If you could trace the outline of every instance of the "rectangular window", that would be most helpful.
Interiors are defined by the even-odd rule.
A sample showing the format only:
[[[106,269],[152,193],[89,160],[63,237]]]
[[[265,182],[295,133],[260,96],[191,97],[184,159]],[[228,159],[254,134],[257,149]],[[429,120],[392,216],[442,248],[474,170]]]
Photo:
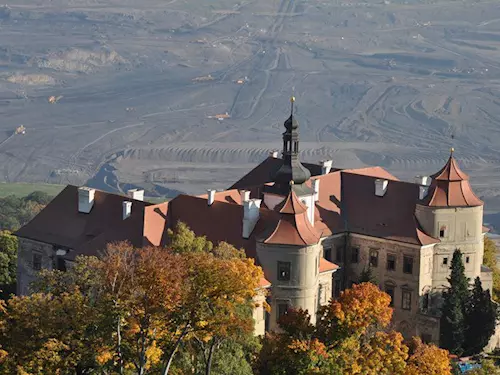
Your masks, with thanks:
[[[386,284],[385,291],[391,298],[390,305],[392,308],[394,305],[394,298],[395,288],[393,286],[387,285]]]
[[[466,258],[466,263],[468,264],[470,262],[470,258],[468,255]]]
[[[379,266],[378,265],[378,250],[370,250],[370,266],[375,267]]]
[[[331,255],[332,249],[330,248],[324,248],[323,251],[323,256],[326,260],[331,261],[332,261],[332,259]]]
[[[281,281],[289,281],[290,279],[291,263],[289,262],[284,262],[278,261],[278,280]]]
[[[42,268],[42,255],[38,253],[33,253],[32,264],[33,270],[38,271],[40,271]]]
[[[443,229],[441,229],[439,233],[439,237],[442,238],[446,237],[445,236],[445,230]]]
[[[391,271],[395,271],[396,267],[396,259],[395,255],[389,254],[387,256],[387,270]]]
[[[67,271],[66,264],[65,260],[61,257],[57,257],[57,260],[56,269],[62,271]]]
[[[403,259],[403,272],[406,274],[412,274],[413,270],[413,257],[408,256],[404,256]]]
[[[446,265],[448,264],[448,258],[446,257],[443,258],[443,263],[441,264]]]
[[[359,263],[359,248],[352,248],[351,258],[351,262],[356,264]]]
[[[279,304],[278,302],[277,316],[277,320],[278,320],[283,316],[287,314],[288,308],[289,307],[288,303],[284,302],[280,302]]]
[[[336,248],[336,261],[338,262],[342,262],[342,248]]]
[[[411,293],[412,292],[403,290],[402,295],[402,309],[405,310],[411,310]]]

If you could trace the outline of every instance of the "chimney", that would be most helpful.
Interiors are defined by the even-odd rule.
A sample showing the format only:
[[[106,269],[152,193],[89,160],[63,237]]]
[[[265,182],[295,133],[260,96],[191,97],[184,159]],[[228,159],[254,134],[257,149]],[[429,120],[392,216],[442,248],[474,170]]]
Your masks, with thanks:
[[[388,182],[388,180],[378,179],[376,179],[375,182],[375,195],[381,197],[383,197],[385,194],[387,190]]]
[[[250,191],[246,190],[241,190],[240,192],[241,200],[241,204],[242,204],[250,199]]]
[[[422,200],[427,196],[429,187],[427,186],[419,186],[419,199]]]
[[[85,187],[80,187],[78,190],[78,211],[81,213],[90,213],[93,207],[94,201],[95,191],[96,190],[91,188]]]
[[[208,198],[207,202],[210,207],[214,202],[215,200],[215,196],[216,190],[211,189],[207,189],[208,194]]]
[[[416,176],[415,179],[415,183],[419,185],[425,186],[429,186],[431,182],[431,178],[428,176]]]
[[[124,220],[130,217],[132,208],[132,202],[130,201],[123,201],[122,204],[122,209],[123,207],[122,214],[122,219]]]
[[[318,179],[313,179],[312,182],[312,187],[314,191],[314,201],[318,201],[319,199],[319,188],[320,180]]]
[[[323,160],[322,162],[321,160],[322,172],[323,175],[326,174],[330,173],[330,171],[332,167],[333,160]]]
[[[131,198],[135,200],[143,201],[144,199],[144,190],[138,189],[131,189],[127,191],[127,195]]]
[[[261,199],[250,199],[243,203],[244,214],[243,219],[243,230],[242,237],[246,239],[249,238],[257,223],[259,219],[260,213],[259,211],[261,203]]]
[[[269,157],[274,158],[278,158],[278,151],[273,150],[269,152]]]

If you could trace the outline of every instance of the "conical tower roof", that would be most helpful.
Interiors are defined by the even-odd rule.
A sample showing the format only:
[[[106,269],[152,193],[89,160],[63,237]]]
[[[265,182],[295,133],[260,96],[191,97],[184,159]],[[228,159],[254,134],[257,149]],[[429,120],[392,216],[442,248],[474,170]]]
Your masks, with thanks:
[[[427,197],[421,202],[425,205],[435,207],[471,207],[484,205],[483,203],[474,193],[469,183],[469,176],[460,169],[454,155],[454,151],[452,148],[450,156],[447,162],[441,170],[431,176],[432,182]]]
[[[321,236],[319,232],[311,224],[307,216],[307,208],[298,198],[294,191],[291,188],[285,200],[276,206],[275,210],[280,213],[280,218],[271,234],[262,241],[267,244],[291,245],[298,246],[307,246],[317,244]]]

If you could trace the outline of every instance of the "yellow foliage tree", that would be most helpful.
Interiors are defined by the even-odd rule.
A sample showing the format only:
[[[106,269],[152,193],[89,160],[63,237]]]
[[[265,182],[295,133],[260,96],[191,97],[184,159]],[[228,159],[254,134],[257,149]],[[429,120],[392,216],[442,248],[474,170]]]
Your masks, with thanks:
[[[330,347],[339,341],[351,336],[359,336],[365,334],[369,327],[385,327],[390,323],[393,311],[390,306],[390,296],[382,291],[374,284],[368,282],[354,285],[353,287],[342,292],[338,300],[333,300],[327,305],[320,308],[319,313],[318,329],[321,339]]]
[[[492,297],[496,302],[500,302],[500,270],[497,264],[497,248],[495,243],[489,238],[486,235],[484,238],[484,254],[483,261],[484,265],[488,266],[493,272],[493,286]]]
[[[410,350],[411,354],[408,361],[408,365],[406,370],[405,375],[451,375],[451,368],[448,351],[439,348],[434,345],[423,344],[419,338],[413,338],[413,339],[410,345]]]

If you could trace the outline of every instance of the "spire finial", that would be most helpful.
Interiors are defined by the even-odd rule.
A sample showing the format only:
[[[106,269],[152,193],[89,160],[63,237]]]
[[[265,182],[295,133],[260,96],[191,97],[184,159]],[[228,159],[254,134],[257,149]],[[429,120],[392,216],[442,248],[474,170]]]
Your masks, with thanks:
[[[295,98],[296,97],[292,95],[290,98],[291,106],[291,114],[293,117],[293,113]]]
[[[455,150],[454,147],[451,147],[450,152],[452,156]]]

